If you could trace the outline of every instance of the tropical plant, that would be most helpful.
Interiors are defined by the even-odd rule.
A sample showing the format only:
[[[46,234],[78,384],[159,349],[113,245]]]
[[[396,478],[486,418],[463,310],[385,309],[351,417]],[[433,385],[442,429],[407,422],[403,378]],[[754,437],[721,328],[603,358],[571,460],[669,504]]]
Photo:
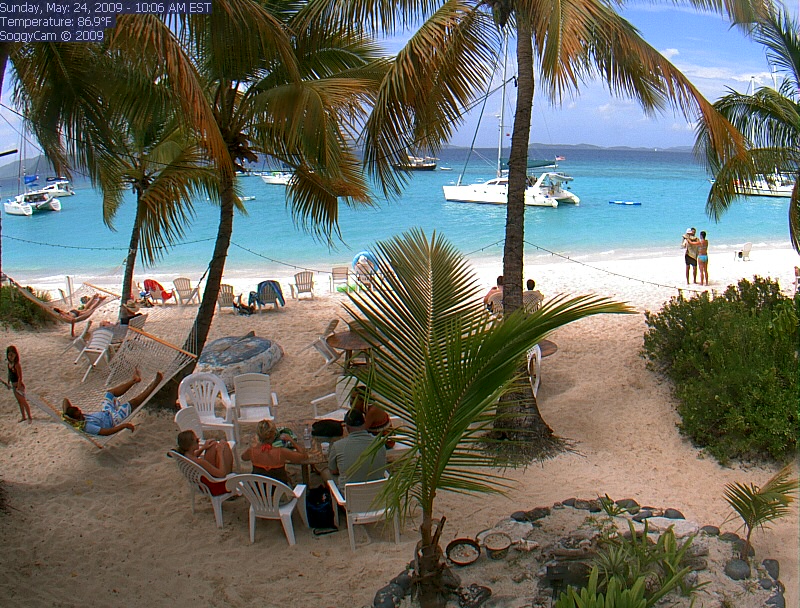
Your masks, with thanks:
[[[640,577],[630,586],[616,576],[609,580],[604,590],[601,590],[598,582],[599,576],[598,568],[594,567],[590,574],[588,585],[578,590],[573,587],[562,593],[555,604],[555,608],[648,608],[654,605],[677,585],[679,579],[673,577],[651,597],[646,597],[645,577]]]
[[[496,462],[492,454],[481,449],[487,424],[492,419],[499,398],[507,391],[528,348],[558,327],[593,314],[632,312],[627,306],[596,296],[563,297],[554,299],[532,315],[512,314],[499,321],[492,320],[482,305],[479,285],[466,260],[444,238],[434,233],[429,240],[421,231],[415,230],[375,246],[380,277],[374,290],[352,293],[347,308],[353,317],[361,319],[367,339],[374,345],[370,369],[351,371],[370,388],[375,398],[388,413],[401,419],[395,435],[412,448],[394,464],[385,495],[391,507],[405,514],[416,504],[422,511],[416,579],[421,606],[441,606],[442,552],[438,542],[445,519],[435,520],[435,498],[438,491],[473,492],[502,492],[507,485],[500,474],[485,470]]]
[[[791,241],[796,251],[800,252],[800,154],[800,36],[800,25],[785,8],[764,13],[753,26],[753,38],[765,46],[768,61],[784,79],[775,88],[764,86],[742,93],[732,90],[714,104],[716,110],[730,121],[746,138],[746,153],[724,155],[712,142],[713,136],[708,125],[703,120],[698,125],[696,145],[704,155],[714,181],[707,200],[706,210],[717,221],[740,196],[740,186],[745,186],[760,178],[775,179],[782,173],[794,176],[795,187],[791,196],[788,219]]]
[[[792,465],[788,464],[780,470],[761,487],[751,484],[736,482],[726,484],[725,499],[735,512],[725,522],[737,515],[742,519],[746,534],[741,551],[741,559],[748,559],[751,547],[751,534],[756,528],[767,529],[767,524],[783,517],[789,513],[791,503],[795,500],[792,494],[796,493],[798,486],[798,479],[792,476]]]

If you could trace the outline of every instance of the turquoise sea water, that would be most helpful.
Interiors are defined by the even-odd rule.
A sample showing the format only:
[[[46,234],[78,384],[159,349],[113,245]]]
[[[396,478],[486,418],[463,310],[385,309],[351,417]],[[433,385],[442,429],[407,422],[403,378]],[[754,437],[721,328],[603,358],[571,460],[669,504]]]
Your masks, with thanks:
[[[566,151],[567,160],[559,163],[559,170],[575,177],[571,187],[581,198],[580,206],[563,205],[557,208],[528,208],[526,212],[526,263],[552,259],[547,250],[579,259],[601,259],[679,254],[680,237],[690,225],[707,231],[712,250],[736,248],[748,240],[758,247],[788,246],[788,199],[744,198],[715,223],[705,215],[705,203],[710,185],[706,173],[689,152],[591,149]],[[474,258],[500,260],[506,207],[445,202],[441,187],[457,180],[467,151],[447,150],[441,153],[439,165],[451,167],[452,171],[414,172],[402,198],[396,201],[377,200],[377,208],[357,210],[342,208],[340,222],[343,242],[333,251],[295,226],[285,202],[284,187],[264,184],[257,176],[241,179],[242,194],[257,197],[247,203],[248,215],[235,217],[233,240],[226,266],[226,276],[290,276],[296,267],[328,272],[332,265],[350,263],[355,253],[412,227],[441,232],[463,252]],[[85,280],[120,273],[134,212],[133,195],[115,220],[116,233],[102,223],[101,195],[86,184],[77,183],[77,196],[62,198],[62,212],[23,217],[2,215],[2,271],[27,282],[73,275]],[[196,202],[196,218],[187,231],[186,242],[173,248],[155,268],[137,268],[137,278],[146,273],[156,276],[180,274],[198,279],[203,274],[212,253],[218,210],[203,199]],[[473,155],[464,182],[493,177],[493,152],[487,149],[479,156]],[[3,198],[16,193],[16,184],[2,184]],[[640,201],[640,206],[609,205],[610,200]]]

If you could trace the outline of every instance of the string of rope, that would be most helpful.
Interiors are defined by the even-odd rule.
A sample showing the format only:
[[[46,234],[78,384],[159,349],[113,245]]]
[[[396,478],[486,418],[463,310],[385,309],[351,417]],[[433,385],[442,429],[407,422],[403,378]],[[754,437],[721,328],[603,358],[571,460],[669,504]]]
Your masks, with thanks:
[[[58,248],[78,250],[97,251],[129,251],[129,247],[98,247],[84,246],[68,245],[35,241],[6,235],[2,235],[2,240],[12,240],[29,244]],[[215,240],[216,237],[209,237],[202,239],[198,239],[191,241],[184,241],[170,245],[163,245],[152,247],[155,249],[170,249],[174,247]]]
[[[230,245],[234,246],[260,258],[264,259],[279,265],[286,266],[293,269],[315,272],[321,274],[331,274],[331,271],[321,270],[298,265],[287,262],[281,261],[259,253],[241,245],[235,242],[231,241]]]

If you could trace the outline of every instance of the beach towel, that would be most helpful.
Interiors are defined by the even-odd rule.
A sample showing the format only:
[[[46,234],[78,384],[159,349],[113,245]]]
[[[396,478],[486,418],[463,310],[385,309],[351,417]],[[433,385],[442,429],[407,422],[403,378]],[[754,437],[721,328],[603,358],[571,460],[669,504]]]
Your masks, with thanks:
[[[277,295],[278,302],[281,306],[285,306],[285,299],[282,292],[282,289],[279,282],[275,280],[266,280],[258,284],[256,295],[261,291],[263,285],[268,284],[274,289]],[[253,292],[251,292],[250,297],[251,301],[247,302],[252,305],[256,302],[253,299]]]

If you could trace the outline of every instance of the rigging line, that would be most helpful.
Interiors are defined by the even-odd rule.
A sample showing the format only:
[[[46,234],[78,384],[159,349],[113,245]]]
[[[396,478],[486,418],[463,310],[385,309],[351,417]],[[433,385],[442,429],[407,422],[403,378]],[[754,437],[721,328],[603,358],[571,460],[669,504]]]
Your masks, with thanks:
[[[82,250],[113,251],[129,251],[129,247],[98,247],[80,246],[57,244],[40,242],[6,235],[2,235],[2,240],[12,240],[25,243],[43,246],[58,248]],[[194,244],[214,240],[216,237],[209,237],[204,239],[199,239],[192,241],[185,241],[171,245],[160,245],[152,247],[155,249],[169,249],[183,245]]]
[[[296,269],[314,272],[322,274],[331,274],[330,271],[321,270],[300,266],[279,260],[274,259],[254,251],[235,242],[231,241],[230,244],[263,259],[285,266]]]
[[[485,246],[463,254],[466,257],[485,250],[498,245],[504,242],[504,239],[500,239],[492,243]]]
[[[699,290],[692,288],[686,288],[673,285],[668,285],[642,279],[633,277],[612,271],[600,268],[578,260],[575,260],[566,255],[558,253],[526,240],[523,242],[539,250],[544,251],[567,261],[581,265],[606,274],[619,277],[649,285],[669,289],[674,289],[680,292],[686,291],[696,293],[706,293],[705,290]]]

